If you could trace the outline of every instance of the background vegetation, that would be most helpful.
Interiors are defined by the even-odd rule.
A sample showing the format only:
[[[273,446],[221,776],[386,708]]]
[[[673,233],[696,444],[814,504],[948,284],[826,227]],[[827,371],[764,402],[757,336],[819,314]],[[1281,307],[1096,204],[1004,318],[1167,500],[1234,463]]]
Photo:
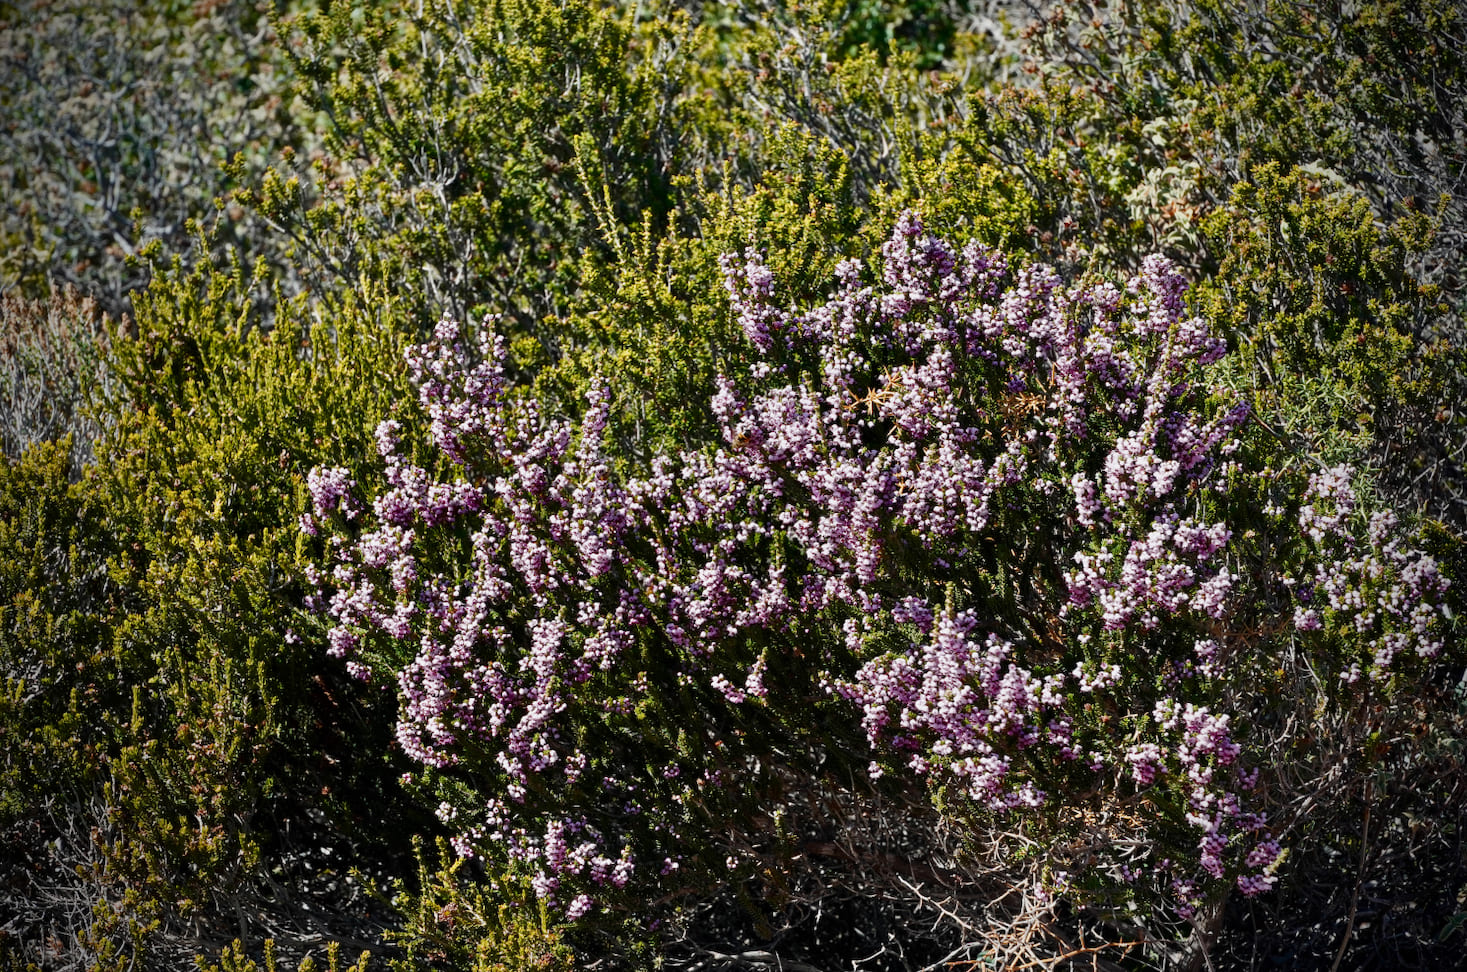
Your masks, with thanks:
[[[1467,193],[1467,19],[1450,0],[1054,3],[497,0],[164,3],[0,1],[0,700],[0,962],[13,969],[536,968],[964,968],[1105,962],[1128,968],[1442,968],[1460,955],[1467,930],[1462,613],[1467,582]],[[722,719],[759,790],[702,808],[700,848],[670,891],[630,895],[577,923],[536,897],[531,871],[491,854],[461,859],[447,806],[484,805],[490,775],[425,772],[398,740],[400,659],[384,649],[355,678],[329,648],[328,621],[310,602],[330,541],[302,530],[313,469],[341,468],[367,499],[388,487],[374,436],[384,418],[401,423],[401,453],[436,478],[459,469],[434,447],[403,355],[445,317],[502,335],[514,399],[579,424],[594,380],[609,380],[606,451],[618,477],[643,476],[658,453],[717,449],[724,435],[709,405],[719,375],[742,375],[752,360],[719,258],[760,252],[781,306],[807,310],[830,298],[843,259],[872,263],[908,209],[940,237],[1002,249],[1016,267],[1047,262],[1067,280],[1124,280],[1161,252],[1189,279],[1188,307],[1228,342],[1212,390],[1253,404],[1241,452],[1259,490],[1348,463],[1364,513],[1391,510],[1447,577],[1440,657],[1346,700],[1314,675],[1362,648],[1343,626],[1311,640],[1278,635],[1270,604],[1229,621],[1257,662],[1229,704],[1287,854],[1268,893],[1251,898],[1219,885],[1190,919],[1162,899],[1057,880],[1052,849],[1085,857],[1086,813],[1126,811],[1068,792],[1058,831],[1040,832],[973,814],[921,778],[866,779],[864,737],[830,699],[799,719],[725,714],[669,691],[654,697],[626,766],[690,750],[675,730],[693,717]],[[810,633],[811,646],[842,641],[834,625]],[[1238,524],[1266,543],[1277,521]]]

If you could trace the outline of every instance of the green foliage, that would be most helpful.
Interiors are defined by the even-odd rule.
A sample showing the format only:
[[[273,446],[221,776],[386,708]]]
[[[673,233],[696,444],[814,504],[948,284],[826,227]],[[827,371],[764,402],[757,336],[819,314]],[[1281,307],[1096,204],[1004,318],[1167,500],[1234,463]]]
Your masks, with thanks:
[[[476,972],[569,972],[574,968],[572,952],[524,879],[505,875],[489,881],[472,873],[475,868],[440,840],[431,862],[420,845],[414,848],[418,871],[413,887],[401,880],[394,881],[393,906],[404,917],[400,926],[387,934],[387,939],[403,948],[403,957],[392,960],[391,967],[399,972],[408,972],[428,966]]]
[[[1089,108],[1087,121],[1108,123],[1115,135],[1096,130],[1101,139],[1129,145],[1144,169],[1187,173],[1183,202],[1212,209],[1227,203],[1234,184],[1266,162],[1315,170],[1367,196],[1378,219],[1415,208],[1431,209],[1445,196],[1442,231],[1436,242],[1437,259],[1462,245],[1462,200],[1450,191],[1467,158],[1460,119],[1467,82],[1467,22],[1459,6],[1442,0],[1377,0],[1359,5],[1329,4],[1309,8],[1284,1],[1242,6],[1217,0],[1173,0],[1115,5],[1076,0],[1055,5],[1045,20],[1030,27],[1029,68],[1042,78],[1045,91],[1072,89]],[[1456,271],[1432,269],[1458,284]]]
[[[379,848],[357,862],[365,866],[405,850],[378,811],[394,806],[396,773],[387,739],[393,700],[323,665],[318,625],[302,610],[304,472],[322,460],[359,466],[370,448],[370,428],[405,390],[379,378],[400,371],[393,301],[352,298],[328,307],[332,324],[259,327],[252,309],[260,278],[236,267],[173,269],[137,300],[132,334],[114,333],[110,361],[118,386],[96,462],[76,486],[66,486],[63,447],[46,447],[5,473],[15,499],[4,508],[7,571],[5,732],[25,739],[4,783],[4,806],[34,805],[35,790],[73,798],[76,813],[98,812],[96,837],[81,852],[98,854],[96,878],[120,906],[99,931],[123,949],[133,920],[167,953],[180,929],[238,922],[235,901],[263,894],[288,916],[311,904],[349,930],[360,908],[340,858],[310,863],[314,875],[282,899],[270,886],[318,853],[358,856],[369,843]],[[277,319],[302,308],[276,295]]]
[[[240,941],[237,939],[220,954],[219,962],[206,964],[200,959],[197,972],[280,972],[273,941],[267,939],[264,944],[263,955],[263,964],[258,964],[249,955]],[[357,961],[348,966],[343,965],[338,942],[332,942],[327,945],[325,966],[308,957],[302,960],[296,968],[296,972],[367,972],[370,953],[364,952]]]
[[[116,344],[113,365],[124,392],[95,478],[109,505],[109,527],[129,540],[129,554],[112,565],[114,579],[136,592],[141,605],[114,627],[118,648],[150,660],[149,692],[135,701],[129,742],[115,756],[115,797],[129,838],[114,857],[136,887],[156,885],[159,896],[192,886],[194,893],[173,899],[181,911],[209,905],[209,896],[247,878],[261,866],[263,845],[285,821],[269,819],[275,806],[316,806],[330,814],[360,812],[332,792],[382,788],[390,764],[364,746],[381,737],[380,701],[319,670],[320,650],[310,622],[299,612],[301,539],[295,524],[303,505],[303,470],[320,459],[357,464],[367,451],[369,417],[385,414],[400,389],[387,382],[362,382],[363,374],[392,375],[396,356],[390,300],[336,305],[330,327],[252,326],[250,294],[259,281],[237,266],[225,273],[206,268],[162,280],[137,300],[136,333]],[[342,768],[322,777],[324,766],[339,762]]]
[[[44,793],[62,794],[82,788],[95,780],[100,726],[89,716],[99,707],[121,707],[127,691],[108,678],[107,618],[124,604],[120,590],[107,576],[106,561],[116,550],[98,526],[106,512],[94,494],[68,482],[69,443],[64,441],[34,445],[18,462],[0,464],[0,655],[6,680],[0,703],[0,735],[7,758],[0,772],[0,826],[11,829],[36,807]]]
[[[836,51],[842,57],[855,53],[874,52],[884,61],[897,54],[907,54],[918,69],[930,70],[939,67],[956,52],[960,21],[972,4],[955,0],[910,0],[898,3],[878,3],[871,0],[842,0],[821,11],[824,19],[841,27]]]
[[[800,130],[788,127],[773,139],[765,175],[750,192],[721,191],[705,184],[688,193],[681,217],[666,234],[657,234],[651,222],[612,237],[614,260],[584,281],[591,307],[565,324],[584,338],[539,383],[539,390],[556,392],[559,399],[573,402],[594,376],[615,376],[624,422],[617,434],[630,456],[645,456],[649,448],[709,435],[706,403],[716,374],[728,367],[728,356],[742,354],[740,333],[728,316],[718,256],[750,246],[771,252],[775,272],[798,292],[807,293],[829,277],[839,257],[861,245],[864,226],[852,201],[851,176],[842,152],[818,146]],[[698,228],[686,236],[675,227],[683,222]]]
[[[683,11],[648,4],[629,10],[583,2],[476,2],[465,5],[341,5],[282,24],[306,100],[331,120],[326,152],[307,172],[294,157],[236,198],[289,232],[297,255],[325,285],[352,286],[361,272],[392,281],[423,325],[445,312],[459,319],[502,312],[518,334],[532,336],[544,350],[524,349],[527,362],[552,361],[581,341],[576,315],[604,311],[604,290],[587,284],[617,270],[633,237],[708,239],[708,222],[735,197],[780,183],[789,204],[804,209],[811,170],[848,169],[824,192],[839,195],[845,223],[896,179],[900,150],[927,116],[951,109],[952,92],[919,78],[905,60],[884,68],[869,52],[831,58],[836,29],[814,9],[769,10],[773,20],[741,23],[711,11],[697,24]],[[880,208],[889,218],[902,204],[894,199]]]
[[[485,0],[468,4],[338,4],[281,25],[306,101],[331,119],[324,156],[314,161],[319,187],[288,165],[239,198],[291,232],[297,258],[350,287],[363,272],[392,283],[429,322],[444,310],[462,318],[491,304],[512,314],[532,334],[543,316],[557,313],[584,267],[602,248],[577,178],[580,165],[592,165],[605,174],[609,202],[623,220],[666,211],[674,154],[671,99],[688,64],[678,53],[687,31],[678,18],[634,20],[623,11],[589,2],[551,3],[534,0]]]
[[[1229,205],[1214,212],[1202,224],[1213,251],[1223,255],[1216,275],[1206,281],[1195,298],[1199,311],[1251,347],[1260,374],[1252,386],[1265,396],[1270,415],[1284,403],[1324,408],[1310,452],[1359,427],[1368,436],[1374,413],[1393,400],[1412,400],[1425,392],[1424,347],[1415,340],[1438,307],[1437,288],[1420,284],[1408,270],[1408,258],[1421,252],[1430,241],[1429,221],[1422,215],[1406,216],[1384,231],[1377,225],[1365,200],[1349,192],[1328,192],[1304,170],[1283,171],[1271,162],[1235,188]]]

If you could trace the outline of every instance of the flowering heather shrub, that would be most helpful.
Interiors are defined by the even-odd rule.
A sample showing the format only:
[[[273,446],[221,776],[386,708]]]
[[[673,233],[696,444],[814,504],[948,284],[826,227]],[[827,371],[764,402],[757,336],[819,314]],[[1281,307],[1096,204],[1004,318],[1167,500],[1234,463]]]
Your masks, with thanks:
[[[950,811],[972,822],[1062,822],[1091,808],[1112,812],[1126,836],[1078,863],[1055,857],[1051,886],[1163,893],[1185,916],[1234,887],[1249,896],[1271,888],[1284,853],[1267,817],[1264,700],[1245,684],[1258,659],[1295,642],[1334,697],[1416,677],[1442,650],[1444,580],[1386,513],[1366,519],[1344,469],[1304,475],[1252,466],[1246,403],[1213,398],[1207,376],[1227,346],[1186,309],[1183,279],[1160,257],[1123,284],[1063,281],[1053,270],[931,236],[910,212],[896,224],[874,283],[856,260],[841,265],[829,300],[806,311],[784,307],[757,252],[725,257],[726,289],[748,344],[730,352],[710,405],[720,436],[621,473],[606,439],[614,389],[595,383],[580,421],[552,415],[508,381],[504,338],[486,335],[476,353],[453,321],[407,355],[433,441],[452,475],[438,476],[408,459],[396,421],[377,430],[389,488],[364,498],[344,469],[316,469],[303,530],[333,532],[316,606],[331,617],[331,649],[364,678],[391,671],[402,693],[398,740],[442,785],[461,854],[504,854],[528,868],[541,897],[574,920],[626,887],[672,886],[749,794],[770,790],[794,753],[869,745],[869,775],[891,785],[939,788]]]

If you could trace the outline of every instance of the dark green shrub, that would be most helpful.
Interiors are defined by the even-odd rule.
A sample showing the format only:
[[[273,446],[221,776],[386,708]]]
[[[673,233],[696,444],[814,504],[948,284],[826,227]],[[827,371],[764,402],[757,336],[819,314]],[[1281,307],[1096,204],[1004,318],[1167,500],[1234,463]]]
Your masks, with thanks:
[[[0,956],[16,963],[65,959],[77,949],[86,948],[97,919],[91,911],[98,895],[82,892],[99,857],[87,830],[101,821],[94,798],[106,778],[100,764],[109,743],[105,712],[126,712],[133,690],[115,675],[118,660],[109,651],[109,621],[130,605],[123,589],[110,579],[106,561],[119,550],[104,528],[105,508],[95,494],[69,482],[71,445],[66,440],[34,444],[20,459],[0,461],[0,675],[5,681],[0,703],[0,828],[1,908],[12,917],[0,939]]]
[[[240,198],[290,234],[298,261],[339,285],[352,286],[363,273],[390,281],[428,323],[445,311],[460,317],[491,307],[511,313],[528,333],[537,333],[542,316],[560,311],[583,271],[605,247],[590,206],[604,201],[623,222],[664,215],[678,153],[673,97],[681,89],[687,28],[675,18],[634,21],[619,10],[589,2],[552,3],[535,0],[485,0],[468,4],[338,4],[280,25],[306,101],[332,121],[314,175],[286,166]],[[605,174],[606,197],[588,201],[578,172],[589,164]]]
[[[349,463],[364,452],[367,416],[389,412],[397,344],[390,300],[332,304],[332,326],[309,327],[279,316],[305,305],[276,299],[277,325],[267,333],[252,318],[257,280],[238,268],[172,270],[137,298],[132,334],[114,333],[108,363],[118,384],[95,463],[69,488],[54,446],[5,471],[21,499],[3,510],[6,535],[22,546],[6,561],[6,735],[27,740],[3,792],[7,806],[47,806],[66,847],[57,867],[87,866],[75,893],[97,903],[80,927],[58,929],[71,963],[102,966],[133,960],[168,968],[237,935],[255,945],[270,932],[289,954],[300,955],[313,936],[371,938],[383,919],[348,872],[379,869],[403,853],[414,812],[399,798],[389,741],[393,701],[321,666],[320,629],[299,609],[303,470],[326,457]]]
[[[1434,245],[1434,221],[1424,213],[1406,214],[1384,227],[1373,216],[1366,198],[1301,169],[1283,170],[1270,162],[1234,188],[1231,200],[1202,221],[1202,232],[1220,264],[1197,290],[1197,308],[1232,333],[1252,365],[1234,377],[1235,388],[1252,390],[1286,451],[1320,456],[1327,461],[1368,461],[1378,472],[1378,485],[1399,502],[1416,506],[1460,532],[1467,528],[1467,495],[1463,491],[1463,464],[1467,457],[1467,420],[1454,405],[1466,389],[1462,364],[1467,347],[1444,337],[1452,317],[1438,285],[1422,282],[1419,259]]]

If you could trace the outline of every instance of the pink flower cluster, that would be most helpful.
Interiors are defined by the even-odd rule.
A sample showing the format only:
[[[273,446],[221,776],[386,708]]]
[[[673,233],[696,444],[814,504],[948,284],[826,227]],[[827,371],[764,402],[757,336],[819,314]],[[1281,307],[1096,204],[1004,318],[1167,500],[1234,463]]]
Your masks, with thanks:
[[[1299,528],[1310,555],[1286,581],[1295,596],[1294,621],[1297,631],[1334,633],[1364,650],[1340,676],[1347,682],[1358,681],[1367,671],[1372,679],[1385,680],[1398,671],[1404,658],[1432,659],[1441,654],[1447,617],[1443,599],[1448,585],[1433,557],[1404,545],[1396,515],[1386,510],[1365,517],[1351,483],[1352,469],[1332,466],[1310,475],[1298,513]]]

